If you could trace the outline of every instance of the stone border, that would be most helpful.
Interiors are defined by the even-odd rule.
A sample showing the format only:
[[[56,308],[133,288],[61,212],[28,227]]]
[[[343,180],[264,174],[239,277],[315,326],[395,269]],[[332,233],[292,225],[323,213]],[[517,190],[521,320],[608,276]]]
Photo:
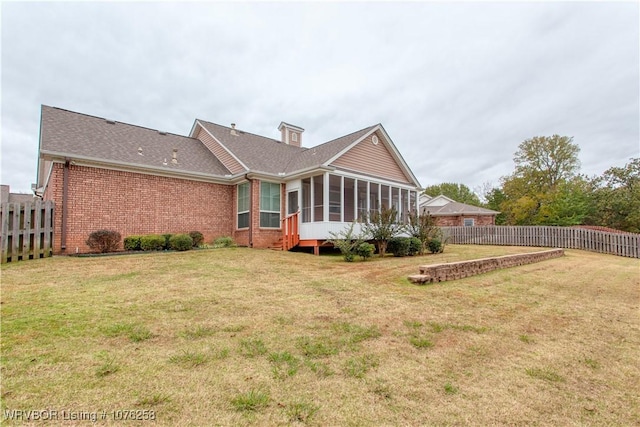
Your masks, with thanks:
[[[564,249],[554,249],[543,251],[472,260],[420,266],[420,274],[408,276],[408,280],[415,284],[421,284],[439,282],[459,279],[484,273],[499,269],[507,268],[539,262],[564,256]]]

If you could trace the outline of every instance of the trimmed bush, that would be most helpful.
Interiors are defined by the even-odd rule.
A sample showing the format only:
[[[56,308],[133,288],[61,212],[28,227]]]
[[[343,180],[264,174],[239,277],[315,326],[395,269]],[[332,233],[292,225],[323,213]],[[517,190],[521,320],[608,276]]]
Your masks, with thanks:
[[[428,242],[427,246],[430,252],[433,253],[441,253],[443,249],[442,244],[442,242],[438,239],[432,239]]]
[[[131,235],[133,236],[129,236],[124,239],[124,249],[130,251],[134,251],[141,250],[141,237],[143,236],[137,235]]]
[[[88,246],[93,250],[102,253],[112,252],[117,251],[120,243],[121,238],[121,234],[119,232],[112,230],[98,230],[91,233],[90,234],[86,242],[87,246]]]
[[[419,238],[413,237],[412,237],[408,239],[409,241],[409,245],[408,254],[409,256],[413,256],[422,252],[422,243]]]
[[[166,234],[162,234],[162,236],[164,239],[163,248],[161,249],[167,250],[171,249],[170,242],[170,240],[173,235],[173,234],[168,233]]]
[[[198,247],[203,244],[204,240],[204,237],[202,233],[198,231],[191,231],[189,234],[193,241],[193,247]]]
[[[171,249],[178,251],[183,251],[190,250],[193,246],[193,239],[187,234],[177,234],[172,236],[169,240]]]
[[[216,239],[215,238],[214,244],[214,248],[232,247],[236,246],[234,241],[232,237],[224,236]]]
[[[409,251],[410,243],[408,238],[402,237],[396,237],[389,240],[387,250],[392,253],[393,253],[395,257],[403,257],[408,255]]]
[[[365,260],[373,256],[373,255],[375,251],[375,245],[366,242],[362,242],[356,249],[356,253]]]
[[[163,249],[165,244],[165,238],[160,235],[150,234],[152,235],[145,235],[141,237],[140,242],[140,246],[143,251],[158,251]]]

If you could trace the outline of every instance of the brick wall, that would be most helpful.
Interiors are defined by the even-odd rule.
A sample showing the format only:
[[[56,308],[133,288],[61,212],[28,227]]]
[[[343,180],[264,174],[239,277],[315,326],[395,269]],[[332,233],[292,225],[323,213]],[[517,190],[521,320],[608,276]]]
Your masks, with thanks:
[[[252,214],[251,218],[252,228],[252,240],[254,248],[268,248],[281,238],[282,232],[281,228],[276,229],[260,228],[260,180],[255,179],[251,181],[251,208]],[[285,185],[280,185],[281,209],[281,218],[284,218]],[[238,233],[239,237],[243,235]]]
[[[121,233],[123,238],[131,234],[170,233],[182,233],[196,230],[202,232],[207,243],[220,236],[232,236],[235,229],[233,207],[235,203],[233,186],[88,167],[71,165],[69,171],[67,231],[66,253],[89,252],[85,242],[90,232],[100,229],[113,229]],[[54,253],[61,253],[63,164],[55,164],[49,185],[44,198],[54,200],[56,204]]]
[[[464,219],[474,219],[474,225],[477,226],[495,225],[495,215],[466,215],[462,216],[458,215],[453,216],[434,216],[437,225],[442,227],[451,226],[464,226]]]
[[[420,284],[459,279],[499,269],[524,265],[564,256],[564,249],[553,249],[537,252],[511,255],[448,263],[421,266],[419,275],[408,276],[411,282]]]

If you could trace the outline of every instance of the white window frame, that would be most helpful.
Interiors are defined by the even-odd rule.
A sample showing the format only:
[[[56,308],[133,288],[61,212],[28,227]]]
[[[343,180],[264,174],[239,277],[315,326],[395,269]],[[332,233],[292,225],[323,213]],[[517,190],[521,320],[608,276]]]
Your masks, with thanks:
[[[237,206],[236,227],[238,230],[245,229],[249,228],[250,224],[245,227],[240,227],[239,220],[241,214],[247,214],[250,223],[250,214],[249,215],[251,204],[251,197],[250,195],[251,191],[249,182],[244,182],[237,185]],[[248,209],[246,210],[240,211],[240,187],[246,185],[248,190],[247,194],[248,202]]]
[[[467,227],[471,227],[475,226],[475,219],[473,218],[463,218],[463,226]],[[466,223],[469,221],[470,221],[470,224]]]
[[[259,220],[259,227],[266,229],[281,229],[281,222],[282,218],[281,215],[282,197],[281,184],[279,183],[267,181],[260,181],[260,190],[259,211],[260,215]],[[263,184],[278,185],[278,211],[267,210],[262,208],[262,196]],[[278,213],[278,227],[273,227],[263,226],[261,220],[262,218],[261,213],[266,213],[273,214]]]

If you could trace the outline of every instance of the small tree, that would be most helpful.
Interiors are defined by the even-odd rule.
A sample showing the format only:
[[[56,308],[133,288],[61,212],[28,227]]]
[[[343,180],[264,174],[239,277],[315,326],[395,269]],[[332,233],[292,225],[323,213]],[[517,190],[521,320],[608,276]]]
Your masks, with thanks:
[[[387,208],[384,204],[379,212],[375,211],[370,215],[368,221],[363,224],[365,231],[376,243],[380,257],[384,257],[386,252],[387,245],[389,240],[405,231],[405,225],[398,222],[397,213],[396,208]]]
[[[343,257],[346,262],[352,262],[354,259],[356,254],[360,254],[363,258],[367,258],[358,252],[359,249],[362,244],[366,243],[367,237],[364,233],[355,234],[354,232],[355,222],[352,222],[348,228],[337,233],[329,232],[331,238],[325,242],[333,244],[333,246],[339,249]]]
[[[407,226],[410,235],[421,241],[421,248],[418,254],[423,255],[429,241],[435,237],[439,229],[435,223],[435,219],[428,213],[421,215],[414,211],[409,214],[409,223]]]

